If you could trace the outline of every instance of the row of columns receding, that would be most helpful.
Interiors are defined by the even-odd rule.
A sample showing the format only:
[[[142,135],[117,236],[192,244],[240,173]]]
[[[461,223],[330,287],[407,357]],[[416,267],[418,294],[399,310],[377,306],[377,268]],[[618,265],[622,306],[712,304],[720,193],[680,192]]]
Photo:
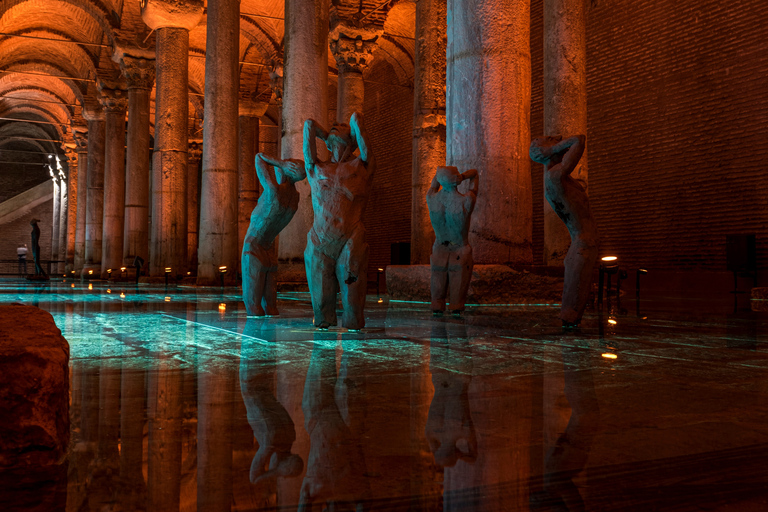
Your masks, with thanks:
[[[162,0],[149,0],[141,15],[156,35],[155,58],[132,48],[117,48],[114,57],[121,69],[122,83],[99,82],[99,104],[83,108],[88,130],[74,131],[75,144],[66,151],[70,169],[68,183],[57,188],[60,222],[52,259],[67,259],[67,269],[106,275],[108,269],[132,268],[137,255],[147,263],[150,276],[196,274],[198,284],[218,284],[220,267],[237,270],[244,233],[258,193],[252,166],[257,147],[259,119],[268,104],[241,104],[239,97],[239,2],[220,0],[208,4],[206,67],[203,138],[190,144],[188,128],[188,68],[189,32],[202,19],[202,2],[188,2],[183,10]],[[428,263],[434,238],[424,198],[437,166],[445,164],[480,171],[480,189],[470,235],[476,262],[532,264],[532,196],[529,158],[531,82],[530,41],[530,0],[501,3],[497,0],[422,0],[416,4],[411,240],[412,263]],[[302,123],[308,118],[328,120],[328,47],[338,63],[337,122],[347,122],[352,111],[363,111],[363,73],[371,61],[381,29],[337,22],[330,32],[328,0],[286,0],[284,68],[280,94],[282,100],[280,153],[282,158],[302,158]],[[546,134],[586,134],[585,7],[584,0],[544,0],[544,127]],[[280,236],[279,258],[287,262],[301,261],[312,218],[308,184],[297,184],[302,197],[298,213]],[[568,232],[544,200],[545,264],[560,265],[569,244]],[[149,95],[154,82],[156,86],[155,134],[150,188],[149,142]],[[505,19],[503,24],[480,14],[494,10]],[[575,175],[586,184],[586,157]],[[202,165],[199,195],[197,188],[198,165]],[[227,272],[227,281],[235,280],[236,272]]]

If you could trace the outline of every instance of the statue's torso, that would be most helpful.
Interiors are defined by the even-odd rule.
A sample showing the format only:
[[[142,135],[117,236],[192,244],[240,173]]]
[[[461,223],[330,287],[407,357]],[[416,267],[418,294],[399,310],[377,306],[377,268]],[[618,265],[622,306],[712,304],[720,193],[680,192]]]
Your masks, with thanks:
[[[461,193],[457,190],[448,190],[442,189],[436,194],[428,196],[427,200],[430,218],[436,237],[436,243],[448,246],[465,246],[468,242],[468,234],[473,204],[472,198]]]
[[[246,243],[252,241],[265,246],[271,245],[274,240],[292,219],[298,209],[299,199],[299,194],[293,183],[286,182],[278,185],[275,189],[265,187],[251,216],[250,226],[246,235]]]
[[[596,236],[596,227],[592,215],[587,194],[583,186],[576,180],[570,176],[545,168],[544,177],[544,189],[545,197],[550,205],[569,230],[571,237]]]

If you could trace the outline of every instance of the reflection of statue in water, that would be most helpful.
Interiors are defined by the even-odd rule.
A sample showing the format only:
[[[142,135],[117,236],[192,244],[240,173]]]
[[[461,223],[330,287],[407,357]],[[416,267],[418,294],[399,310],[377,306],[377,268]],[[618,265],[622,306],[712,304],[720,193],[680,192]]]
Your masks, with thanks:
[[[435,392],[429,410],[426,429],[426,436],[437,465],[444,467],[453,467],[460,458],[471,463],[477,459],[477,440],[469,403],[468,390],[472,377],[473,367],[465,325],[441,323],[433,327],[430,349],[430,368]]]
[[[259,445],[258,450],[253,459],[250,472],[250,480],[253,484],[278,477],[294,477],[302,474],[303,462],[299,456],[290,452],[295,439],[295,426],[289,414],[275,397],[275,367],[274,326],[250,317],[246,322],[241,350],[240,371],[240,382],[241,392],[245,403],[248,421],[252,428]]]
[[[248,316],[263,316],[266,310],[267,315],[277,315],[276,299],[277,289],[275,279],[277,268],[277,246],[274,242],[279,233],[292,219],[298,208],[299,194],[295,186],[296,182],[304,179],[304,163],[299,160],[281,160],[259,153],[255,160],[257,174],[263,190],[252,213],[249,227],[244,239],[241,261],[241,266],[243,277],[243,298]]]
[[[35,276],[39,276],[47,278],[47,275],[40,264],[40,248],[39,241],[41,232],[37,223],[41,221],[37,219],[31,219],[30,224],[33,228],[31,234],[32,251],[35,265]]]
[[[456,167],[439,167],[426,196],[431,221],[436,237],[431,254],[431,285],[432,309],[434,314],[441,314],[445,309],[445,299],[450,289],[450,308],[454,314],[459,314],[463,311],[473,267],[472,250],[468,242],[468,235],[471,217],[475,205],[479,183],[477,171],[472,169],[460,174]],[[465,194],[458,191],[459,184],[465,180],[471,180],[470,190]]]
[[[531,511],[546,510],[561,510],[573,512],[586,510],[583,500],[573,478],[585,468],[595,434],[600,422],[600,413],[591,370],[591,352],[588,348],[564,347],[563,352],[565,395],[571,409],[571,415],[564,432],[560,434],[554,445],[547,450],[544,466],[543,490],[530,494]]]
[[[598,238],[596,226],[590,208],[586,189],[570,175],[577,167],[585,148],[585,136],[577,135],[564,140],[559,136],[554,137],[546,136],[535,138],[530,145],[530,156],[532,160],[545,165],[544,176],[544,191],[546,199],[568,229],[571,237],[571,244],[564,261],[565,271],[565,279],[560,316],[565,329],[575,328],[581,320],[590,291],[593,271],[598,255]]]
[[[360,510],[360,503],[369,497],[370,490],[366,475],[366,465],[359,435],[350,426],[350,412],[345,400],[347,393],[342,389],[345,385],[344,379],[337,377],[336,364],[336,339],[334,335],[318,333],[315,337],[310,364],[307,374],[302,404],[306,428],[310,438],[310,449],[305,477],[301,487],[299,512],[313,510],[313,503],[328,504],[327,510],[346,511]]]
[[[329,133],[314,120],[306,120],[304,127],[304,152],[307,176],[311,187],[314,222],[308,236],[305,258],[306,271],[312,300],[315,327],[324,328],[337,323],[336,309],[337,301],[336,294],[340,287],[343,309],[342,325],[350,329],[362,329],[365,323],[364,310],[367,282],[368,246],[365,241],[365,231],[362,221],[375,170],[375,163],[362,122],[362,115],[356,112],[351,115],[350,125],[334,124]],[[330,160],[324,163],[317,158],[316,137],[324,141],[331,154]],[[355,149],[359,149],[359,156],[354,156]]]

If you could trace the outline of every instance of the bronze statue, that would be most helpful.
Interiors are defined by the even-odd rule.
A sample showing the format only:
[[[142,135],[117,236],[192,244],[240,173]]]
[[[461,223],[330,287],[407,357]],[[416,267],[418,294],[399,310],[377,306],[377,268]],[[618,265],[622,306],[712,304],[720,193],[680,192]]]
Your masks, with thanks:
[[[252,213],[249,227],[244,239],[241,260],[243,298],[248,316],[278,315],[276,304],[277,289],[275,279],[277,268],[277,246],[274,242],[278,235],[291,220],[298,209],[299,195],[294,183],[305,178],[304,162],[297,160],[281,160],[259,153],[255,159],[256,172],[263,190]]]
[[[430,260],[431,266],[431,284],[432,310],[435,315],[441,315],[446,307],[445,299],[450,289],[450,310],[458,316],[464,309],[473,267],[472,250],[468,242],[468,236],[472,213],[475,206],[479,184],[477,170],[471,169],[461,174],[456,167],[439,167],[426,196],[431,222],[436,236]],[[457,187],[465,180],[470,180],[470,187],[466,194],[460,192]]]
[[[48,278],[47,273],[43,269],[40,263],[40,247],[39,242],[41,231],[38,225],[39,219],[31,219],[30,224],[33,228],[31,234],[32,249],[35,268],[35,277]]]
[[[342,326],[352,330],[362,329],[365,324],[364,309],[367,286],[368,245],[365,241],[365,230],[362,220],[376,167],[360,114],[356,112],[351,115],[350,124],[334,124],[329,133],[313,119],[306,120],[304,127],[304,152],[307,177],[311,188],[314,222],[309,232],[304,258],[314,314],[314,325],[319,328],[326,328],[337,323],[336,308],[336,293],[340,289],[343,308]],[[332,157],[326,163],[317,158],[316,138],[324,141]],[[359,156],[353,155],[359,148]]]
[[[598,236],[595,222],[592,216],[586,189],[570,175],[576,168],[584,151],[586,139],[584,135],[576,135],[563,140],[561,136],[544,136],[533,139],[529,151],[531,159],[544,165],[544,191],[546,199],[569,230],[571,238],[571,244],[564,261],[565,271],[565,278],[560,316],[564,329],[574,329],[580,322],[590,293],[593,270],[598,257]]]

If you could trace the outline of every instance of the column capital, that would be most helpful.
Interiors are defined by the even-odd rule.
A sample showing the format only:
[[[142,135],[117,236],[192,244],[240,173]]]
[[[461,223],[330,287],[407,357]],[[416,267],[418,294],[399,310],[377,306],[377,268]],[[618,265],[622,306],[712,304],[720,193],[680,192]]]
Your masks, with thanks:
[[[189,140],[188,145],[188,162],[199,162],[202,156],[203,148],[203,140]]]
[[[283,77],[284,71],[283,62],[274,63],[269,72],[270,80],[270,87],[272,90],[274,99],[279,103],[282,103],[283,89]]]
[[[339,73],[353,72],[361,73],[369,66],[373,59],[373,52],[376,48],[376,41],[383,33],[383,29],[372,26],[352,26],[343,22],[339,22],[329,31],[329,43],[331,51],[337,63]]]
[[[269,106],[269,102],[257,101],[253,101],[240,98],[238,106],[238,115],[241,117],[252,117],[261,118],[265,113]]]
[[[127,84],[128,89],[136,89],[151,90],[155,81],[155,60],[123,54],[119,59],[121,73]]]
[[[103,121],[105,118],[105,114],[103,108],[99,105],[98,100],[94,103],[89,102],[83,105],[82,109],[81,114],[84,119],[89,122],[94,121]]]
[[[67,161],[69,166],[77,165],[78,161],[77,151],[77,147],[71,147],[67,146],[64,150]]]
[[[99,95],[99,101],[106,112],[113,113],[117,113],[124,112],[127,108],[128,103],[127,90],[122,88],[122,84],[115,84],[99,81],[98,85]]]
[[[141,13],[144,23],[152,29],[155,30],[162,28],[180,28],[190,31],[198,25],[203,15],[203,0],[141,0]]]
[[[82,152],[87,152],[87,146],[88,132],[87,128],[79,127],[75,127],[72,131],[72,136],[77,148],[76,150]]]

